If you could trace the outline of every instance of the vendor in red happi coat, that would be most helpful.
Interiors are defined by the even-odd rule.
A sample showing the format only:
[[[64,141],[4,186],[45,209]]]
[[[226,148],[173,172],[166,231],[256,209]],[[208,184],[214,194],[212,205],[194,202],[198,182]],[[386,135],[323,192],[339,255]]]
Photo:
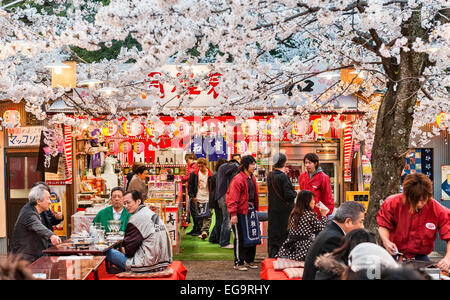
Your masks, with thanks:
[[[429,261],[428,256],[433,250],[438,231],[441,239],[447,242],[447,248],[445,257],[438,262],[437,267],[448,272],[450,265],[450,210],[433,199],[433,194],[432,181],[425,175],[420,173],[416,173],[406,176],[403,187],[403,193],[390,196],[384,201],[377,216],[377,220],[379,227],[379,234],[384,246],[391,255],[402,256],[407,259],[413,258],[417,260]]]
[[[331,186],[330,180],[329,176],[324,173],[321,168],[319,164],[319,158],[317,154],[311,153],[307,153],[304,158],[304,163],[306,170],[300,175],[299,180],[299,185],[301,190],[308,190],[314,193],[314,199],[316,204],[320,202],[326,206],[329,210],[327,214],[327,217],[333,213],[334,207],[334,201]],[[319,208],[315,206],[314,210],[320,220],[322,217]]]

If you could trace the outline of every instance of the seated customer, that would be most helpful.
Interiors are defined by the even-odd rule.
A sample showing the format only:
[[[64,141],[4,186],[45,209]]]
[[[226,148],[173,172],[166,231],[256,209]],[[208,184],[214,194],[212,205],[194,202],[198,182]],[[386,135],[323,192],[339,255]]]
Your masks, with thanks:
[[[105,232],[109,231],[108,225],[108,221],[112,220],[121,221],[120,231],[125,231],[130,215],[126,209],[124,209],[124,202],[123,198],[124,192],[123,188],[119,187],[114,187],[111,191],[111,199],[112,205],[105,208],[97,213],[96,217],[94,218],[93,223],[100,223],[105,228]]]
[[[62,213],[61,212],[57,212],[54,214],[50,208],[49,210],[42,212],[40,215],[42,222],[49,230],[53,231],[53,226],[55,226],[59,224],[63,221],[64,221],[64,217]],[[51,190],[47,183],[40,181],[36,182],[32,185],[32,188],[36,186],[42,185],[43,188],[47,190],[50,194],[51,196]]]
[[[128,186],[128,187],[127,191],[131,191],[135,190],[138,191],[145,197],[144,200],[146,199],[148,192],[148,187],[146,182],[146,178],[148,174],[148,171],[146,166],[140,166],[139,168],[138,166],[136,173],[133,177]]]
[[[315,264],[317,271],[315,279],[318,280],[340,280],[343,272],[348,264],[348,258],[351,251],[358,245],[365,242],[376,243],[376,235],[362,228],[358,228],[351,231],[342,238],[341,246],[329,253],[319,256],[316,260]]]
[[[11,253],[16,254],[20,254],[23,259],[33,262],[42,256],[42,251],[46,249],[52,244],[56,246],[61,243],[61,239],[53,233],[53,232],[43,225],[40,215],[43,212],[48,210],[51,202],[49,193],[43,186],[39,185],[31,189],[28,197],[29,201],[22,207],[12,233],[11,246]]]
[[[171,264],[172,260],[172,248],[170,236],[165,226],[157,214],[156,214],[143,204],[143,198],[140,192],[136,191],[131,191],[124,194],[124,201],[125,207],[131,215],[126,229],[123,244],[124,253],[110,248],[106,253],[106,259],[122,271],[147,272],[156,272],[161,271]]]
[[[306,190],[299,192],[299,193],[295,202],[295,205],[289,217],[287,230],[289,235],[280,248],[276,257],[283,258],[287,258],[293,260],[304,261],[307,253],[313,242],[314,233],[322,231],[327,225],[327,220],[325,217],[328,211],[328,210],[320,207],[321,220],[319,220],[314,210],[315,204],[314,199],[314,195],[311,191]]]
[[[358,228],[364,228],[365,207],[357,201],[349,201],[342,204],[337,211],[332,221],[316,238],[308,251],[305,260],[304,272],[302,279],[305,280],[314,280],[316,275],[317,269],[314,264],[318,256],[327,253],[331,252],[340,246],[342,238],[351,231]]]

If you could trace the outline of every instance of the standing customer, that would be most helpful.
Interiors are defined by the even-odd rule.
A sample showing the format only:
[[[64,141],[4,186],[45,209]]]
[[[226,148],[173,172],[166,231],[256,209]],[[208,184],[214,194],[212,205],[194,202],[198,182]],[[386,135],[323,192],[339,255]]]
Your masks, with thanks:
[[[306,255],[303,277],[303,280],[314,280],[316,275],[317,270],[314,264],[318,256],[327,253],[329,253],[340,246],[343,237],[352,230],[360,228],[364,228],[364,223],[365,210],[363,205],[354,201],[350,201],[342,204],[337,211],[331,223],[318,235],[308,251]]]
[[[299,178],[299,185],[301,190],[308,190],[313,192],[316,204],[322,202],[329,210],[327,216],[332,215],[334,208],[334,203],[329,176],[324,173],[321,168],[319,164],[319,158],[317,154],[311,153],[307,153],[304,158],[304,164],[307,170],[301,174]],[[321,217],[320,213],[318,208],[316,206],[315,211],[319,218]]]
[[[190,223],[190,219],[192,216],[193,223],[193,227],[191,231],[185,234],[192,235],[198,235],[201,233],[198,224],[196,214],[196,209],[195,205],[190,197],[188,192],[188,199],[186,199],[187,203],[187,222]],[[185,154],[186,168],[186,174],[182,178],[182,183],[186,183],[186,190],[188,190],[188,183],[190,176],[192,172],[198,169],[197,158],[196,154],[190,153]]]
[[[228,210],[225,199],[227,191],[229,187],[230,183],[233,178],[239,171],[239,163],[237,160],[231,159],[228,163],[223,165],[219,168],[217,172],[216,185],[216,192],[215,196],[219,207],[222,211],[222,224],[220,229],[220,233],[219,246],[222,248],[230,249],[234,247],[233,244],[230,244],[231,231],[230,218]],[[239,155],[239,157],[234,154],[233,157],[241,159]]]
[[[208,206],[209,202],[209,194],[208,179],[212,176],[212,172],[207,167],[207,162],[205,158],[199,158],[197,162],[198,169],[192,172],[189,179],[188,188],[189,198],[192,199],[195,208],[198,227],[200,233],[199,233],[198,237],[204,240],[208,237],[211,224],[211,215],[210,210]]]
[[[237,153],[234,153],[231,158],[231,160],[234,160],[238,162],[239,165],[241,162],[241,154]]]
[[[144,163],[134,161],[132,167],[132,171],[128,173],[126,177],[127,181],[126,191],[127,190],[128,190],[129,185],[132,179],[136,173],[139,167],[144,165]]]
[[[129,185],[128,186],[128,191],[138,190],[146,200],[148,192],[148,187],[146,181],[147,175],[148,177],[148,172],[147,167],[144,165],[137,168],[136,173],[133,177]]]
[[[37,187],[32,188],[28,197],[29,201],[21,210],[13,230],[11,245],[11,252],[14,254],[21,254],[22,258],[32,262],[42,256],[42,251],[48,248],[50,245],[49,241],[55,246],[61,243],[61,239],[53,233],[53,232],[43,225],[40,215],[43,212],[48,210],[51,202],[49,197],[50,195],[46,188],[40,185],[36,186]]]
[[[295,206],[290,215],[288,228],[289,234],[286,240],[282,245],[278,253],[277,257],[300,261],[304,261],[308,250],[310,248],[314,238],[314,233],[322,231],[326,227],[327,222],[326,218],[318,219],[314,211],[315,202],[313,193],[310,191],[301,191],[298,195]],[[320,212],[323,218],[326,214],[327,210],[321,207]]]
[[[282,152],[273,156],[273,163],[274,171],[269,173],[267,177],[268,195],[268,252],[269,258],[274,258],[278,252],[281,246],[288,236],[288,220],[294,205],[297,194],[289,178],[285,173],[287,158]]]
[[[428,255],[433,251],[436,238],[436,233],[439,232],[440,238],[447,242],[446,256],[438,262],[436,266],[442,270],[448,271],[450,266],[450,210],[444,207],[433,199],[433,190],[432,183],[428,177],[421,173],[416,173],[406,176],[403,186],[403,193],[390,196],[383,203],[380,210],[377,215],[377,220],[379,227],[379,234],[385,248],[392,256],[400,253],[404,258],[409,259],[413,258],[416,260],[429,261]]]
[[[215,224],[212,230],[211,229],[211,234],[209,238],[209,242],[213,243],[218,244],[220,240],[220,234],[223,218],[222,210],[219,206],[216,200],[216,190],[217,172],[221,165],[222,165],[228,162],[224,159],[219,159],[216,166],[215,171],[208,181],[209,191],[209,205],[211,209],[214,209],[215,217]]]
[[[257,268],[257,266],[253,264],[256,253],[256,246],[244,247],[242,225],[237,215],[248,215],[249,206],[252,205],[257,211],[259,206],[258,188],[255,176],[253,175],[256,165],[256,160],[250,155],[242,157],[241,164],[239,168],[239,172],[232,180],[226,195],[226,204],[231,217],[230,222],[235,237],[234,242],[234,253],[235,257],[234,268],[241,271],[246,271],[247,267],[252,268]]]
[[[186,173],[182,178],[182,183],[187,183],[189,179],[191,172],[197,169],[198,169],[197,160],[197,158],[195,154],[191,153],[187,153],[185,156],[186,166]]]
[[[121,271],[148,272],[157,272],[165,269],[172,263],[172,249],[171,240],[164,223],[160,220],[159,216],[143,204],[143,198],[140,192],[136,191],[131,191],[124,194],[124,201],[125,207],[131,215],[125,231],[123,244],[124,253],[110,248],[106,253],[106,259],[114,265]]]

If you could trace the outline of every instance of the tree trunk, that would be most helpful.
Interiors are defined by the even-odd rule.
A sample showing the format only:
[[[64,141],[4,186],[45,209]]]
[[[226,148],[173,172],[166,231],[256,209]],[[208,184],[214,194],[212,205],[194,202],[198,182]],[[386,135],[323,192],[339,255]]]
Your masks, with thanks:
[[[417,93],[422,86],[417,77],[423,73],[427,59],[427,54],[412,51],[400,52],[400,62],[395,65],[395,59],[384,65],[385,70],[390,79],[387,85],[387,91],[380,105],[377,117],[376,128],[371,160],[373,173],[370,189],[370,201],[365,221],[365,227],[369,230],[377,233],[378,227],[376,217],[382,203],[388,196],[399,192],[401,176],[402,171],[405,165],[405,156],[409,148],[410,135],[413,122],[413,114],[417,98]],[[415,12],[403,26],[404,36],[424,36],[425,30],[421,28],[420,19],[420,12]]]

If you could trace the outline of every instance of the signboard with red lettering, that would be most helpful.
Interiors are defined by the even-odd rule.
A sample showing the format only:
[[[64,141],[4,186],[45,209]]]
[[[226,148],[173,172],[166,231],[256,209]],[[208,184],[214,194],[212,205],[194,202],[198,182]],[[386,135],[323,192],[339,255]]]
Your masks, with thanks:
[[[40,142],[40,138],[41,132],[44,128],[41,126],[33,126],[31,127],[24,127],[12,128],[8,129],[8,147],[38,147]]]

